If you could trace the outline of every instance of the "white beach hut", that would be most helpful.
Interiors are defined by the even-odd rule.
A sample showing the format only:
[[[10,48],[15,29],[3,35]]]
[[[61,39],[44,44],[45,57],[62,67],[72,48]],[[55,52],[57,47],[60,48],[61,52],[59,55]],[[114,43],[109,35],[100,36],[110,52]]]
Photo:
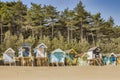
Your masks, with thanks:
[[[41,65],[42,66],[47,65],[47,49],[46,51],[47,47],[44,43],[42,43],[38,45],[35,49],[34,54],[35,62],[37,66]]]
[[[15,57],[14,59],[15,55],[15,51],[11,48],[8,48],[3,54],[3,60],[4,64],[10,64],[10,65],[14,63],[15,65]]]

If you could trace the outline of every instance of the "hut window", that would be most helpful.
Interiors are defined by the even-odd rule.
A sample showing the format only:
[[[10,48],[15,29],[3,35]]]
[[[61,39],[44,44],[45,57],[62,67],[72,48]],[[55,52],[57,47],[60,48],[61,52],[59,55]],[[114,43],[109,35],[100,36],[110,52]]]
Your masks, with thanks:
[[[29,48],[23,48],[23,56],[25,57],[29,56]]]

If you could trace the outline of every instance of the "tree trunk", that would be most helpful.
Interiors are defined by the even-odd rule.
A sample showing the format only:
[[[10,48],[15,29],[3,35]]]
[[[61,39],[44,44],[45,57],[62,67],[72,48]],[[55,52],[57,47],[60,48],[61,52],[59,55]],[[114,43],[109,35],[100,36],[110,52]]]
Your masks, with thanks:
[[[91,30],[92,36],[92,38],[94,46],[95,46],[95,40],[92,32]]]
[[[3,21],[1,17],[1,25],[0,23],[1,29],[1,33],[0,34],[1,34],[0,38],[2,39],[0,39],[2,44],[3,39],[3,32],[2,21]]]
[[[3,40],[2,38],[3,36],[2,27],[2,22],[1,24],[1,44]]]
[[[52,24],[52,38],[53,40],[54,32],[54,24]]]
[[[67,27],[68,32],[67,30],[68,34],[68,37],[67,35],[68,41],[68,45],[70,40],[69,35],[69,27]]]
[[[71,26],[71,42],[73,40],[73,36],[72,25]]]
[[[42,39],[43,35],[42,28],[40,28],[40,36]],[[40,26],[42,26],[42,22],[40,20]]]
[[[83,26],[82,28],[83,24],[81,20],[81,22],[80,33],[80,39],[82,42],[83,38]]]
[[[40,33],[41,39],[43,36],[43,34],[42,29],[41,27]]]

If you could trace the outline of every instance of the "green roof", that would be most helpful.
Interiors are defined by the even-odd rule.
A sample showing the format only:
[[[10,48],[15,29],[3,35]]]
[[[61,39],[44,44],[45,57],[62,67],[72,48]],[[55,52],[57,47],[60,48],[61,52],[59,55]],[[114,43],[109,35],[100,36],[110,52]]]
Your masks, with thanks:
[[[59,52],[66,53],[61,49],[59,48],[55,50],[50,53],[53,54],[57,52]]]

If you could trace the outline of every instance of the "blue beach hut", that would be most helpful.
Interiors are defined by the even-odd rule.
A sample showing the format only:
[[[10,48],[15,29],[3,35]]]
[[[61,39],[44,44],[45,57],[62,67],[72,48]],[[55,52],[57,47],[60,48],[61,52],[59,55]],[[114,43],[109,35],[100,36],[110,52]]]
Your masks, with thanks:
[[[56,63],[58,65],[61,63],[63,66],[65,63],[65,52],[59,48],[51,52],[50,56],[49,54],[50,61],[49,59],[50,63]]]
[[[115,53],[111,53],[109,56],[110,64],[115,65],[117,64],[117,55]]]
[[[20,65],[24,66],[25,65],[29,66],[32,65],[33,65],[32,60],[31,49],[31,45],[29,43],[26,43],[22,44],[22,45],[19,49],[18,56],[20,61]]]
[[[31,47],[29,43],[23,43],[25,44],[21,44],[23,45],[19,48],[18,57],[31,57]]]

